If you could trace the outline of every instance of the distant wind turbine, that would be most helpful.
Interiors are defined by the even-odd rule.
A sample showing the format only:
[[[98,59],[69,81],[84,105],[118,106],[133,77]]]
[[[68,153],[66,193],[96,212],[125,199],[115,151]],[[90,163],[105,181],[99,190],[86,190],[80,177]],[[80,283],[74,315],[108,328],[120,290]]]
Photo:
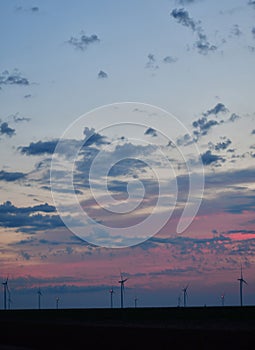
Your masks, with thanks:
[[[8,283],[8,276],[4,282],[2,282],[2,283],[4,290],[4,295],[3,293],[4,301],[4,310],[8,309],[7,308],[7,299]]]
[[[110,307],[113,308],[113,294],[115,293],[112,287],[109,291],[110,295]]]
[[[222,306],[225,306],[225,294],[224,292],[221,296],[221,302]]]
[[[38,308],[40,311],[41,307],[41,299],[42,293],[40,287],[37,292],[38,296]]]
[[[243,279],[242,266],[241,264],[241,275],[239,279],[238,279],[240,286],[240,305],[242,308],[243,304],[243,284],[244,282],[247,286],[249,284]]]
[[[181,305],[181,293],[178,297],[178,304],[177,304],[179,308]]]
[[[187,284],[185,288],[182,289],[183,293],[183,300],[184,304],[183,304],[185,308],[187,305],[187,290],[189,286],[189,284]]]
[[[137,308],[137,304],[138,298],[136,295],[134,299],[134,304],[135,308]]]
[[[7,285],[8,299],[8,307],[9,311],[11,308],[11,304],[12,302],[11,297],[11,293],[9,289],[8,284]]]
[[[60,298],[58,297],[56,297],[56,309],[60,308],[59,307],[59,302]]]
[[[127,280],[127,278],[124,279],[121,273],[120,275],[120,280],[118,282],[120,283],[121,293],[121,308],[125,307],[124,306],[124,285]]]

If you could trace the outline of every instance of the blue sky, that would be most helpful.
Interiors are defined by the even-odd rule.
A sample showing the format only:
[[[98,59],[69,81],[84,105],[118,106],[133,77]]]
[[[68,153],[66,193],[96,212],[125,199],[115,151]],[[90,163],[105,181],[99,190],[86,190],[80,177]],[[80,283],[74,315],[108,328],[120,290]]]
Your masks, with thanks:
[[[0,123],[0,186],[1,192],[0,217],[2,276],[10,275],[16,307],[34,307],[26,297],[18,301],[18,291],[20,287],[25,296],[40,286],[50,295],[59,292],[66,296],[66,306],[72,306],[72,293],[88,293],[91,306],[106,305],[95,292],[104,293],[117,281],[121,269],[129,276],[129,304],[137,291],[144,296],[144,305],[155,305],[160,294],[164,305],[175,304],[179,291],[189,278],[194,289],[193,304],[199,304],[202,295],[203,303],[217,304],[217,295],[228,288],[229,303],[238,304],[237,281],[241,262],[251,280],[254,266],[254,168],[255,150],[254,101],[255,5],[253,0],[227,0],[216,2],[206,0],[124,1],[25,1],[11,0],[0,3],[1,14],[0,97],[1,108]],[[136,225],[153,212],[158,192],[158,175],[162,191],[154,225],[169,211],[173,215],[164,227],[154,232],[149,222],[139,232],[143,238],[153,237],[149,241],[135,247],[117,250],[91,246],[79,239],[65,227],[64,223],[77,228],[78,236],[82,236],[86,225],[86,236],[108,245],[108,234],[98,224],[109,225],[113,228]],[[189,227],[177,237],[178,220],[187,200],[187,163],[196,181],[204,171],[204,192],[201,205]],[[131,205],[140,200],[141,183],[146,195],[137,210],[120,217],[119,212],[109,214],[106,209],[117,207],[103,192],[103,172],[115,163],[108,177],[112,198],[125,202],[129,181],[134,192]],[[77,213],[67,182],[72,152],[76,151],[73,183],[79,207],[98,223],[95,231]],[[99,166],[91,179],[100,206],[91,195],[88,176],[91,164],[99,154]],[[51,192],[50,171],[53,154],[61,136],[64,148],[55,152],[55,170],[53,197]],[[253,303],[255,282],[249,281],[249,303]],[[197,193],[193,193],[191,205],[200,201],[200,188],[195,186]],[[108,128],[105,126],[132,121],[133,125]],[[175,186],[179,187],[176,199],[173,194]],[[63,223],[58,214],[61,205]],[[224,271],[229,277],[224,283]],[[163,285],[158,289],[157,280]],[[123,239],[117,234],[116,241]]]

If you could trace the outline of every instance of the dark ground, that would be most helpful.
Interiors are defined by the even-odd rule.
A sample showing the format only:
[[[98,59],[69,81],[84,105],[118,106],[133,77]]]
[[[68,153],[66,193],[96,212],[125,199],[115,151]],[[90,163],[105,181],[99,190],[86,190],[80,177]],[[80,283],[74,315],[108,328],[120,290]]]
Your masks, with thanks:
[[[12,350],[21,349],[118,349],[122,350],[151,349],[216,349],[255,349],[255,307],[205,307],[197,308],[145,308],[109,309],[70,309],[48,310],[0,310],[0,349]]]

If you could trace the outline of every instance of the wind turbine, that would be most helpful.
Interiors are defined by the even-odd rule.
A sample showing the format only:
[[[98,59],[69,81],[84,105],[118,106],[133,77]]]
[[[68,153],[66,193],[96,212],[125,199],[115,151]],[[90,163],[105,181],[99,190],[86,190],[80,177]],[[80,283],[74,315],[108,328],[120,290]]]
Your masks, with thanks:
[[[8,276],[4,282],[2,282],[2,283],[4,290],[4,295],[3,293],[4,299],[4,310],[8,309],[7,308],[7,298],[8,282]]]
[[[7,283],[8,300],[8,307],[9,311],[11,308],[11,302],[12,304],[10,289],[9,291],[8,285]]]
[[[40,287],[37,292],[38,296],[38,308],[40,311],[41,307],[41,299],[42,293]]]
[[[60,298],[58,297],[56,297],[56,309],[60,308],[59,307],[59,302]]]
[[[238,280],[240,284],[240,305],[242,308],[243,304],[243,284],[244,282],[247,286],[249,284],[243,279],[242,266],[241,264],[241,275],[239,279]]]
[[[136,295],[134,299],[134,304],[135,308],[137,308],[137,304],[138,298]]]
[[[110,307],[113,308],[113,294],[115,293],[112,287],[109,291],[110,295]]]
[[[124,279],[121,273],[120,275],[120,280],[118,282],[120,283],[121,293],[121,308],[123,308],[124,294],[124,284],[127,280],[127,278]]]
[[[181,305],[181,294],[179,294],[178,298],[178,302],[177,306],[180,307]]]
[[[225,305],[225,294],[224,292],[221,296],[221,303],[224,308]]]
[[[185,288],[182,289],[183,293],[183,297],[184,307],[186,307],[187,303],[187,290],[189,286],[189,284],[187,284]]]

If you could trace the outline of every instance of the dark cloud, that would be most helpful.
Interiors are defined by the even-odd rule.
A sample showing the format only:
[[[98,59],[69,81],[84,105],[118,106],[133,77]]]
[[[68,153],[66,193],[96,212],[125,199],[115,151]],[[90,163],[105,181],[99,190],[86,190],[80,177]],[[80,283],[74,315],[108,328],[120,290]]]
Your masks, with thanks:
[[[178,59],[175,57],[171,56],[167,56],[163,58],[163,63],[164,63],[168,64],[177,62]]]
[[[220,162],[224,162],[225,160],[224,158],[215,154],[211,154],[213,153],[209,150],[206,151],[206,152],[201,155],[201,157],[202,161],[205,166],[213,164]]]
[[[106,137],[96,132],[94,128],[89,129],[88,127],[85,127],[83,133],[85,137],[83,144],[83,147],[87,147],[92,145],[101,146],[99,145],[109,144],[110,142],[106,140]]]
[[[82,50],[82,51],[86,50],[88,46],[92,45],[92,44],[100,42],[100,40],[96,34],[91,34],[93,35],[88,36],[82,32],[80,35],[80,37],[71,37],[68,41],[68,43],[78,50]]]
[[[108,74],[105,72],[101,70],[100,70],[98,74],[98,78],[101,79],[103,79],[108,78]]]
[[[39,11],[39,7],[35,6],[33,7],[32,7],[29,9],[33,12],[38,12]]]
[[[254,128],[251,132],[252,135],[255,135],[255,130]]]
[[[6,135],[10,137],[13,137],[11,136],[15,135],[15,129],[14,129],[10,127],[9,126],[7,122],[4,122],[0,124],[0,135]]]
[[[150,128],[147,129],[144,133],[145,135],[149,135],[153,137],[154,137],[158,136],[156,130],[150,127]]]
[[[224,113],[228,112],[228,110],[224,104],[220,103],[219,102],[216,106],[211,109],[210,108],[207,112],[203,113],[204,116],[208,116],[214,114],[212,115],[217,115],[219,113]]]
[[[12,182],[23,179],[26,175],[25,173],[19,172],[7,172],[3,170],[1,171],[0,172],[0,179],[1,181]]]
[[[183,146],[181,145],[187,146],[194,142],[194,140],[191,135],[187,133],[186,135],[185,133],[185,135],[178,138],[177,139],[176,143],[177,143],[178,146]]]
[[[248,5],[254,6],[255,8],[255,1],[253,0],[249,0]]]
[[[215,148],[216,151],[218,151],[227,149],[230,145],[232,143],[230,139],[225,140],[227,141],[220,142],[216,144],[214,148]]]
[[[8,201],[0,205],[0,226],[7,228],[17,228],[21,232],[32,233],[43,230],[52,229],[64,226],[63,222],[58,215],[49,215],[49,213],[55,213],[56,211],[55,207],[47,204],[47,203],[39,205],[32,207],[17,207],[13,205],[10,201]]]
[[[23,98],[27,99],[32,97],[32,95],[31,94],[27,94],[23,96],[25,97]]]
[[[16,69],[11,73],[10,74],[8,70],[5,71],[0,74],[0,87],[1,89],[1,85],[13,85],[26,86],[30,85],[30,83],[28,79],[22,76],[20,72]]]
[[[189,15],[188,11],[182,8],[183,9],[173,9],[171,13],[171,16],[175,19],[176,19],[178,23],[182,24],[182,25],[190,28],[194,31],[196,30],[197,24]]]
[[[29,146],[18,147],[18,149],[22,154],[31,155],[38,155],[53,154],[57,145],[58,141],[59,140],[53,140],[49,141],[45,141],[31,142],[29,145]]]
[[[206,116],[201,118],[193,122],[193,126],[196,130],[193,131],[194,136],[197,138],[201,137],[202,136],[207,135],[208,131],[214,126],[219,124],[218,121],[210,119],[209,121]]]
[[[251,31],[254,38],[255,38],[255,27],[253,27]]]

